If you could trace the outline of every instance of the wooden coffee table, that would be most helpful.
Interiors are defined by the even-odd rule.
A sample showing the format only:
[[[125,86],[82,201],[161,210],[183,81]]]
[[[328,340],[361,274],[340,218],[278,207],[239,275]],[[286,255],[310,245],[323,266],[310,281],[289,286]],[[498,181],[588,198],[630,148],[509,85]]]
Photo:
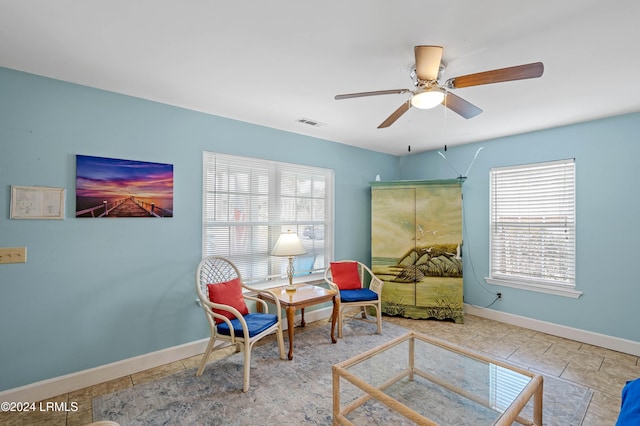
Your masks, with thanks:
[[[434,426],[438,424],[462,424],[510,426],[515,422],[525,425],[542,425],[543,401],[543,376],[468,350],[441,340],[412,331],[352,358],[332,366],[333,388],[333,425],[365,424],[376,411],[358,410],[371,400],[375,407],[386,406],[388,419],[408,419],[417,424]],[[523,417],[522,411],[532,399],[532,419]],[[377,415],[385,411],[380,408]],[[341,381],[347,386],[341,387]]]
[[[338,312],[335,298],[337,293],[332,290],[326,289],[322,287],[308,284],[295,284],[297,290],[293,292],[286,291],[286,286],[270,288],[275,294],[281,305],[286,311],[288,325],[289,347],[288,359],[293,360],[294,322],[295,311],[300,308],[302,320],[301,325],[303,328],[306,324],[304,318],[304,308],[310,306],[331,301],[333,302],[331,333],[332,344],[337,342],[334,330]],[[259,293],[259,298],[268,302],[275,303],[275,301],[271,295],[267,293]]]

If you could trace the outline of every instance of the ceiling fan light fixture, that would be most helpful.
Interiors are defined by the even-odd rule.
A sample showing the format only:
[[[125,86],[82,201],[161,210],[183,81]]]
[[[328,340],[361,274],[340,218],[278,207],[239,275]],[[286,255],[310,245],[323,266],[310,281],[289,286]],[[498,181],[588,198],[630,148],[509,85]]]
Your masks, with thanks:
[[[445,97],[445,91],[439,87],[435,86],[433,87],[427,88],[413,95],[411,99],[411,106],[421,109],[429,109],[441,104]]]

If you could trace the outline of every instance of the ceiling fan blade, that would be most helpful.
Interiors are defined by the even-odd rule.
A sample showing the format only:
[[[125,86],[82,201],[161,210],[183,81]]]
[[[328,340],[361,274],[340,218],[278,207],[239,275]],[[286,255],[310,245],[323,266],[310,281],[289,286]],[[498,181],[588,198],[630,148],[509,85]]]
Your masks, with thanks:
[[[411,104],[410,100],[408,100],[404,103],[396,110],[385,120],[378,126],[379,129],[388,127],[391,125],[406,112],[411,108]]]
[[[395,89],[391,90],[387,90],[375,91],[365,92],[346,94],[335,95],[335,100],[347,99],[352,98],[372,96],[382,95],[395,94],[403,94],[411,91],[408,89]]]
[[[469,119],[474,117],[478,115],[483,112],[483,110],[474,105],[460,97],[450,92],[448,92],[445,98],[442,103],[446,107],[450,109],[460,115],[464,118]]]
[[[443,48],[439,46],[415,46],[414,51],[416,67],[416,74],[419,80],[428,81],[432,81],[437,80],[441,61]]]
[[[447,85],[452,88],[458,88],[502,82],[542,77],[544,67],[542,62],[537,62],[528,64],[493,70],[456,77],[448,80]]]

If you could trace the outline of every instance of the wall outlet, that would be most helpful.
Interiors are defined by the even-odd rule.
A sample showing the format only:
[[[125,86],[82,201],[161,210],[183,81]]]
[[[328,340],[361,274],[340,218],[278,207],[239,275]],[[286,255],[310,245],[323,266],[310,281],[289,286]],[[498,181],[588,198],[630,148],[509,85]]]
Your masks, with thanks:
[[[26,247],[16,247],[12,248],[0,248],[0,264],[19,263],[26,263],[27,259],[27,252]]]

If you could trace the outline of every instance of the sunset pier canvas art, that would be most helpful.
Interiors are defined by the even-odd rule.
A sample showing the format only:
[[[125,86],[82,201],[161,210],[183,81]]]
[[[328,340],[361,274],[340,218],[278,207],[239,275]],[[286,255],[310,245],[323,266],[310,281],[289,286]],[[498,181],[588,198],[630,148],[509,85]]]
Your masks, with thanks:
[[[167,164],[98,157],[76,155],[76,217],[102,218],[109,217],[173,217],[173,165]]]

